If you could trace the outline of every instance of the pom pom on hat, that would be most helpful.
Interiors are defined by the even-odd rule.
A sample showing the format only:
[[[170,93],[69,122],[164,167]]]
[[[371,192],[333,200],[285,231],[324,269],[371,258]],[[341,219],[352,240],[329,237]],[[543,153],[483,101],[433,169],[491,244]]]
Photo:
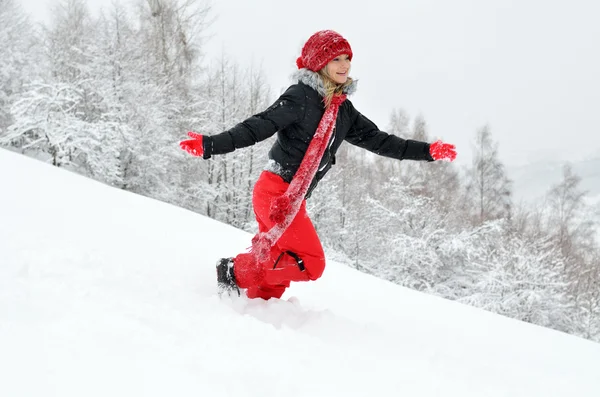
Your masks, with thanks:
[[[351,60],[353,55],[352,50],[348,41],[335,31],[329,30],[323,30],[312,35],[303,46],[301,56],[297,59],[296,63],[299,69],[306,68],[315,72],[320,70],[328,64],[331,60],[340,55],[347,54]]]

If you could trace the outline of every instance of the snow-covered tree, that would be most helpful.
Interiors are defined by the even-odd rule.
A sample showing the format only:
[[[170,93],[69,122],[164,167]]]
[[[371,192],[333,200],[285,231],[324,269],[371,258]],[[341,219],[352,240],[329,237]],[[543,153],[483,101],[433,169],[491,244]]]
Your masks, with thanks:
[[[487,221],[509,217],[511,210],[511,183],[506,174],[504,166],[498,157],[498,144],[493,141],[490,128],[486,126],[477,131],[475,142],[475,151],[472,166],[468,171],[466,196],[463,202],[468,203],[465,208],[472,208],[472,216],[476,224],[481,224]]]
[[[319,236],[332,255],[342,262],[358,267],[361,265],[357,251],[355,238],[359,239],[362,237],[359,232],[360,229],[356,226],[354,213],[361,210],[356,198],[365,193],[364,187],[356,183],[357,174],[353,174],[351,170],[357,170],[356,164],[347,158],[348,152],[355,149],[343,143],[336,156],[336,164],[318,185],[307,202],[307,208]]]
[[[576,262],[578,252],[582,252],[580,248],[589,248],[594,242],[593,224],[589,218],[585,216],[586,206],[584,199],[586,192],[580,189],[581,178],[573,172],[572,167],[567,163],[563,169],[563,179],[551,188],[547,195],[549,208],[549,212],[548,227],[552,232],[557,244],[560,248],[562,255],[572,263]]]
[[[190,166],[189,161],[179,149],[177,142],[185,137],[185,133],[194,128],[202,130],[197,121],[203,118],[199,110],[207,106],[203,88],[204,78],[201,72],[202,50],[210,9],[207,2],[186,0],[168,0],[152,1],[138,0],[137,5],[138,24],[135,28],[135,47],[126,47],[134,55],[127,69],[131,82],[126,85],[131,91],[127,99],[127,107],[132,110],[131,120],[136,134],[134,146],[127,168],[127,187],[137,192],[190,208],[189,197],[181,192],[190,183],[185,172]]]
[[[216,156],[206,163],[206,183],[208,187],[205,196],[208,215],[237,226],[246,228],[253,224],[254,213],[251,208],[251,189],[267,161],[266,155],[274,138],[250,147],[244,148],[223,156]],[[239,66],[223,55],[219,63],[209,70],[206,92],[208,100],[207,106],[211,109],[207,122],[202,126],[202,132],[209,135],[220,133],[242,121],[253,114],[263,111],[270,103],[269,92],[260,69],[251,68],[243,72]]]
[[[390,121],[387,127],[386,131],[393,134],[398,136],[404,139],[409,139],[411,134],[409,126],[410,122],[410,118],[409,114],[405,110],[401,108],[397,108],[392,110],[390,117]]]
[[[46,30],[46,55],[50,73],[46,82],[34,82],[26,86],[16,99],[10,111],[14,120],[3,140],[24,150],[34,150],[48,155],[54,165],[80,167],[83,173],[99,180],[121,186],[122,178],[119,161],[120,150],[123,145],[123,136],[128,133],[128,128],[106,115],[110,105],[102,69],[95,62],[103,58],[93,38],[98,39],[96,27],[92,22],[84,2],[80,0],[70,0],[60,4],[54,9],[52,26]]]
[[[456,207],[456,202],[460,200],[460,187],[461,187],[459,174],[454,164],[442,161],[432,162],[434,163],[418,162],[413,165],[415,175],[413,180],[414,186],[411,187],[415,193],[432,199],[442,210],[449,211]],[[412,139],[427,142],[432,142],[433,140],[430,136],[426,122],[423,116],[418,116],[414,123]]]
[[[36,78],[39,61],[38,57],[39,49],[37,43],[40,39],[29,18],[17,1],[13,0],[0,0],[0,47],[0,140],[13,120],[10,114],[10,109],[16,97],[23,89],[25,83]]]
[[[145,70],[147,75],[170,84],[169,88],[184,98],[194,89],[192,84],[199,67],[199,62],[202,58],[202,49],[206,29],[210,23],[209,17],[211,10],[209,2],[193,0],[138,0],[137,8],[140,21],[139,35],[144,49]]]
[[[458,261],[463,263],[453,265],[454,275],[436,287],[436,291],[444,296],[503,315],[540,325],[566,331],[570,325],[570,319],[568,295],[568,280],[562,272],[562,258],[560,252],[550,239],[527,239],[522,236],[509,234],[506,229],[507,221],[500,220],[485,223],[473,230],[462,232],[453,239],[445,240],[439,248],[442,261]]]
[[[563,272],[570,280],[570,295],[576,316],[575,327],[576,333],[589,337],[600,337],[600,295],[598,291],[600,271],[599,250],[597,241],[595,237],[596,233],[589,208],[585,201],[586,192],[580,188],[581,178],[575,174],[571,166],[567,163],[563,168],[563,179],[551,188],[547,195],[548,203],[547,229],[554,243],[564,259]]]
[[[574,310],[575,323],[572,329],[574,333],[583,337],[600,342],[600,248],[596,246],[592,249],[585,252],[585,254],[582,258],[584,262],[582,268],[584,270],[579,273],[574,283],[572,290],[574,291],[572,295]]]

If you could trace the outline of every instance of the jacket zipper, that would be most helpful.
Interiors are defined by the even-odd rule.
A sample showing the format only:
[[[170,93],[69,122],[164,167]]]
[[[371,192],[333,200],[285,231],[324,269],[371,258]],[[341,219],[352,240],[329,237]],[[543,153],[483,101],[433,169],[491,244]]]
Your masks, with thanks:
[[[329,164],[331,160],[330,150],[334,142],[336,134],[336,130],[334,125],[334,127],[333,132],[327,147],[326,152],[329,156],[328,160],[323,166],[318,169],[319,172],[326,168]]]

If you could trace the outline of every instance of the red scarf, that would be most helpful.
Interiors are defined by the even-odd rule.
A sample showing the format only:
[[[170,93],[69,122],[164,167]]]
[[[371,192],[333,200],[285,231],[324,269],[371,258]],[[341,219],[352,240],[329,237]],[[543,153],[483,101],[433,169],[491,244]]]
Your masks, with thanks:
[[[317,171],[324,153],[332,136],[340,105],[347,99],[345,94],[334,95],[330,105],[325,111],[300,165],[285,193],[272,202],[270,218],[275,224],[268,232],[260,233],[253,238],[251,250],[259,263],[267,261],[270,257],[270,249],[279,239],[292,222],[297,214],[312,181]]]

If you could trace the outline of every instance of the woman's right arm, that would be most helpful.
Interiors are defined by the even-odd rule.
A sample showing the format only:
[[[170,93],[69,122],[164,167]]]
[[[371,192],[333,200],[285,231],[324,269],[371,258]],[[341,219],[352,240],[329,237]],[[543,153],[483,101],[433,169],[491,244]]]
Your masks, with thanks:
[[[306,106],[306,97],[302,85],[296,84],[291,86],[268,108],[264,111],[252,116],[228,130],[212,136],[203,136],[203,158],[207,159],[216,154],[223,154],[231,152],[237,149],[247,147],[266,139],[287,126],[300,121],[304,118]]]

